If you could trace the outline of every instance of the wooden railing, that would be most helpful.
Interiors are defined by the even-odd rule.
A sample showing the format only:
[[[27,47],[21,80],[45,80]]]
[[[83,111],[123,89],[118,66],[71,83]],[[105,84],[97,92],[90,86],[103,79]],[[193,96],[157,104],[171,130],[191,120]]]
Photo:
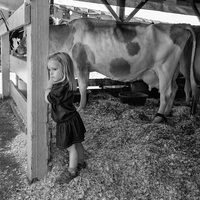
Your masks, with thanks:
[[[49,155],[48,146],[48,136],[47,105],[44,98],[44,93],[47,80],[47,73],[46,64],[48,55],[49,21],[49,4],[48,0],[37,1],[37,0],[32,1],[24,0],[24,2],[8,19],[7,17],[9,31],[8,31],[4,23],[0,26],[1,48],[2,81],[2,94],[3,98],[9,97],[11,96],[19,109],[27,125],[27,130],[26,128],[27,136],[27,174],[30,181],[41,178],[46,174]],[[27,32],[27,59],[25,60],[10,55],[9,32],[19,28],[25,25]],[[27,84],[27,98],[25,98],[15,85],[10,80],[10,71],[14,72],[22,80]]]

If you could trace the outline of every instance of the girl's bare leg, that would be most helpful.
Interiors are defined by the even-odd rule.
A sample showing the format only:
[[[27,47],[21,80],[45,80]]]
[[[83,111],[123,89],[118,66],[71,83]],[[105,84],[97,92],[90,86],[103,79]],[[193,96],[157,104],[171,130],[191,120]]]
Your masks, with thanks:
[[[85,158],[85,154],[84,156],[85,152],[84,148],[82,144],[83,143],[76,143],[76,147],[78,154],[78,163],[83,163]]]
[[[78,152],[76,148],[76,145],[74,144],[72,145],[68,148],[67,149],[69,153],[69,169],[68,167],[69,172],[70,172],[72,173],[77,171],[78,161]]]

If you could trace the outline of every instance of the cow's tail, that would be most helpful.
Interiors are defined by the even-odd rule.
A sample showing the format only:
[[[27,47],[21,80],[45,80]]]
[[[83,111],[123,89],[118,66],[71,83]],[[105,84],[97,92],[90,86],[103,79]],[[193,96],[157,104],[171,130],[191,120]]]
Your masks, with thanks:
[[[191,58],[190,69],[190,78],[192,94],[192,101],[190,114],[193,115],[196,113],[196,109],[200,93],[200,89],[199,89],[195,79],[194,72],[194,65],[196,50],[196,35],[194,31],[194,30],[191,25],[187,25],[186,28],[186,29],[190,31],[192,35],[192,42],[193,40],[192,45],[193,43],[192,48]]]

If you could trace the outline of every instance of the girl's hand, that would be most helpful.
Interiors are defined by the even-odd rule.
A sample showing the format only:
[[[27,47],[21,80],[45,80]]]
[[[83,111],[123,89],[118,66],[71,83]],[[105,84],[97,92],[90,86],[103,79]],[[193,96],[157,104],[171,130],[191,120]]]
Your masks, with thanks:
[[[47,87],[47,88],[51,89],[52,87],[55,83],[51,78],[48,80]]]
[[[45,101],[48,103],[50,103],[47,98],[48,94],[51,92],[52,86],[56,83],[50,78],[47,83],[47,89],[45,91]]]

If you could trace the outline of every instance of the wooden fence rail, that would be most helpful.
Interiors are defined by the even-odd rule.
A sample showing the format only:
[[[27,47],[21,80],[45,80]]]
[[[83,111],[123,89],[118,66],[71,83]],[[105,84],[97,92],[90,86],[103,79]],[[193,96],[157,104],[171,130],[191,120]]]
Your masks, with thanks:
[[[4,23],[0,26],[1,50],[2,78],[2,92],[3,98],[11,96],[25,119],[27,126],[27,174],[30,181],[41,178],[46,174],[49,155],[47,142],[48,135],[47,106],[44,97],[44,92],[47,80],[47,74],[46,65],[48,53],[49,23],[49,1],[47,0],[40,1],[36,0],[24,0],[24,2],[8,19],[7,17],[9,31],[8,31]],[[10,55],[9,32],[19,28],[25,25],[27,32],[27,61],[24,61]],[[10,83],[10,70],[16,73],[27,85],[27,98],[26,100],[13,83]]]

